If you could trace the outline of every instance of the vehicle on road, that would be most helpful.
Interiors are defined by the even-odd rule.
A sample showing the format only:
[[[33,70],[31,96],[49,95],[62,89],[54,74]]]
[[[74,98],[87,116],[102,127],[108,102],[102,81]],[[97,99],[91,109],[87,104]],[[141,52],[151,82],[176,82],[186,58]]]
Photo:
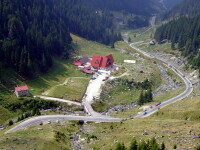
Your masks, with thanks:
[[[60,123],[60,120],[56,120],[56,123]]]
[[[104,77],[106,78],[101,81],[105,81],[109,79],[108,75],[107,77]]]
[[[158,103],[156,103],[155,106],[158,106],[162,103],[160,102]]]
[[[147,114],[146,110],[144,113],[143,111],[143,115],[146,115]]]

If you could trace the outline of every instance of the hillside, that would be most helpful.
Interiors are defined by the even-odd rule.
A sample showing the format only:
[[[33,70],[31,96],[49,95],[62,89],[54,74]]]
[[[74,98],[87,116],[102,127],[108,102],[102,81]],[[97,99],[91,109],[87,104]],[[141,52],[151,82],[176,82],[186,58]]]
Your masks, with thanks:
[[[79,35],[88,39],[100,42],[108,45],[113,44],[116,40],[120,40],[121,38],[120,34],[115,33],[113,29],[112,17],[107,13],[97,14],[93,8],[81,3],[81,2],[70,0],[46,0],[42,1],[38,0],[34,1],[28,0],[2,0],[0,3],[0,61],[5,67],[9,67],[13,69],[21,75],[30,78],[34,76],[37,72],[46,73],[49,68],[53,66],[52,58],[56,56],[61,56],[68,58],[73,51],[72,47],[70,46],[72,39],[70,36],[70,32]]]
[[[182,55],[188,58],[189,62],[194,68],[199,69],[200,69],[200,54],[199,50],[200,46],[200,33],[199,35],[200,29],[200,16],[195,16],[197,17],[190,18],[186,17],[182,17],[178,19],[170,21],[170,22],[163,25],[159,27],[156,31],[155,36],[154,36],[157,41],[160,42],[166,39],[171,42],[171,48],[174,49],[178,48],[181,51]]]
[[[200,8],[199,10],[200,5],[200,1],[198,0],[185,0],[179,4],[178,5],[174,7],[170,10],[166,12],[162,15],[161,16],[162,19],[164,20],[177,17],[182,16],[192,16],[196,15],[200,13]]]

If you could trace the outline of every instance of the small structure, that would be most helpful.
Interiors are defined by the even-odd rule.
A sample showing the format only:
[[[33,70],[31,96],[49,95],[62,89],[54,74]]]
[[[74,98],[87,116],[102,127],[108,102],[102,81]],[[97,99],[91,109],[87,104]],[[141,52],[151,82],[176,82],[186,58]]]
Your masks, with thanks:
[[[92,75],[93,74],[95,73],[91,70],[91,66],[87,66],[89,67],[86,67],[83,69],[82,70],[84,73]]]
[[[150,41],[149,45],[155,45],[156,44],[155,41]]]
[[[136,62],[136,60],[124,60],[124,63],[130,63],[135,64]]]
[[[113,66],[114,60],[112,54],[109,55],[104,57],[100,56],[94,55],[92,59],[91,66],[95,68],[101,68],[106,69]]]
[[[25,96],[26,97],[30,96],[29,91],[28,92],[29,88],[26,86],[22,86],[20,87],[15,87],[15,93],[17,97]]]
[[[84,65],[80,62],[74,62],[73,65],[77,66],[81,66]]]
[[[78,61],[83,64],[85,64],[91,61],[90,60],[88,57],[82,57],[84,58],[80,58]]]
[[[87,63],[91,61],[90,60],[88,57],[85,57],[81,58],[73,63],[73,65],[78,66],[82,66]]]

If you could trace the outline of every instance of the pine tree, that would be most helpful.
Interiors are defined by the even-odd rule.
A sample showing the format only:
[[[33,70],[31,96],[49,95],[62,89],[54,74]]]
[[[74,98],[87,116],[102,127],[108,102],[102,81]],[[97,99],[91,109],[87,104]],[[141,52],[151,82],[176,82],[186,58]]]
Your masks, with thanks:
[[[131,42],[131,38],[129,36],[128,40],[129,44]]]
[[[143,105],[145,101],[144,98],[143,90],[142,89],[138,102],[139,105]]]

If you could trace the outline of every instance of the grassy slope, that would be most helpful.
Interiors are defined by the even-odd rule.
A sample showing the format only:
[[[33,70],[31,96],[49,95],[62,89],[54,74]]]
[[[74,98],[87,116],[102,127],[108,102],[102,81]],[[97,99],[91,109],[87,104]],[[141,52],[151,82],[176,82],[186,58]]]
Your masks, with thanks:
[[[78,128],[77,126],[69,122],[64,122],[66,123],[58,124],[52,123],[52,124],[41,126],[31,127],[27,130],[21,131],[14,133],[4,135],[0,140],[0,149],[9,149],[13,148],[19,150],[28,149],[47,150],[53,150],[58,149],[56,150],[62,149],[69,150],[72,148],[71,147],[69,139],[73,132],[76,132]],[[55,135],[54,131],[59,131],[63,132],[66,136],[66,137],[65,141],[63,141],[59,142],[55,141],[54,135]],[[1,136],[3,133],[1,130],[0,132]],[[53,131],[52,129],[53,127]]]
[[[69,79],[68,82],[62,85],[56,86],[50,89],[48,96],[56,97],[58,98],[62,98],[64,99],[77,101],[81,102],[83,95],[84,95],[87,88],[87,87],[89,80],[88,78],[83,79],[73,78],[75,79],[71,78],[67,78]]]
[[[40,76],[34,80],[28,81],[27,84],[30,88],[31,93],[34,94],[40,94],[51,88],[55,86],[63,83],[66,79],[66,78],[71,77],[86,77],[88,76],[84,74],[79,71],[77,71],[75,66],[71,65],[72,62],[68,62],[64,60],[55,60],[54,63],[54,65],[52,69],[50,69],[48,73],[44,75]]]
[[[109,54],[112,54],[116,63],[120,64],[122,63],[124,59],[129,59],[133,58],[131,56],[127,54],[123,55],[121,54],[117,51],[116,50],[102,44],[95,42],[89,41],[74,35],[72,35],[74,46],[75,49],[77,49],[77,55],[79,55],[91,57],[95,54],[96,55],[105,56]]]

